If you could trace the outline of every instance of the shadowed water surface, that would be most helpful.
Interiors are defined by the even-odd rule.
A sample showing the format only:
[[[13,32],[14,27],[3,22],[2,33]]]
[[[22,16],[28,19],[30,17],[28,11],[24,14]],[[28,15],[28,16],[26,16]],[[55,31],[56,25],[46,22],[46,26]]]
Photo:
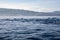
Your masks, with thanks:
[[[35,24],[28,22],[26,22],[22,23],[24,22],[14,21],[3,21],[5,22],[1,22],[0,25],[0,40],[60,40],[60,25],[52,24]]]

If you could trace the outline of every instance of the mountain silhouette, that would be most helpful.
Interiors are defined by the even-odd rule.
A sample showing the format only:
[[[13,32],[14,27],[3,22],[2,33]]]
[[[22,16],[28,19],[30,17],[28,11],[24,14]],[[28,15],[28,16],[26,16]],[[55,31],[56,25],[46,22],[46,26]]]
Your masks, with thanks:
[[[12,9],[0,8],[0,16],[60,16],[60,11],[48,12],[38,12],[26,10],[18,9]]]

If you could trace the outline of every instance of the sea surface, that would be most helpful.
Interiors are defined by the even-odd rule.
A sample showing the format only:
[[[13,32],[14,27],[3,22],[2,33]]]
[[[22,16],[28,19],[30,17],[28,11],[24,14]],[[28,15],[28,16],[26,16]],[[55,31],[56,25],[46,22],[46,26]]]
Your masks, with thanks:
[[[26,22],[14,21],[0,21],[0,40],[60,40],[60,25],[58,24],[41,24],[37,23],[35,24],[30,22]]]

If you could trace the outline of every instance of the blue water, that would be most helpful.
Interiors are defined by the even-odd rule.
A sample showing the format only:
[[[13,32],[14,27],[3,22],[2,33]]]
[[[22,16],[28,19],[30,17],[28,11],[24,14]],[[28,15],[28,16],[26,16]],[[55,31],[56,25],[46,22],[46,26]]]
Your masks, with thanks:
[[[36,23],[36,24],[30,22],[26,22],[14,21],[0,21],[0,40],[60,40],[60,25],[52,24],[40,24]]]

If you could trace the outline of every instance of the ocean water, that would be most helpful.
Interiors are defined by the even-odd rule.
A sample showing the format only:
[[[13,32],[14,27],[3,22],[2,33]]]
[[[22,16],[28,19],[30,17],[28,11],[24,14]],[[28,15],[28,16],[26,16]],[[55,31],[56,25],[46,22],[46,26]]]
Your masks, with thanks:
[[[35,24],[30,22],[26,22],[14,21],[0,21],[0,40],[60,40],[60,25],[56,24],[41,24],[37,23]]]

